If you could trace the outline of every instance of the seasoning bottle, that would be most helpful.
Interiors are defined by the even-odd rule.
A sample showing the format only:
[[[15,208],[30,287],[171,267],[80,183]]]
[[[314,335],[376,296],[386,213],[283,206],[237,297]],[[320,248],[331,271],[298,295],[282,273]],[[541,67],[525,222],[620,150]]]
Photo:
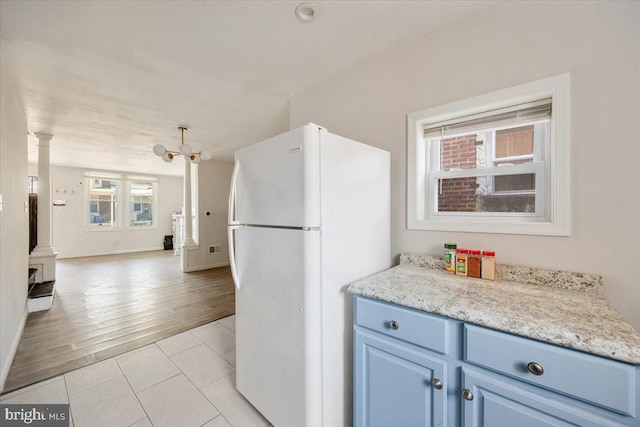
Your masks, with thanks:
[[[457,252],[455,259],[456,259],[456,275],[467,276],[467,267],[468,249],[459,248]]]
[[[496,268],[495,257],[495,251],[482,251],[482,279],[495,280],[495,272]]]
[[[455,274],[456,268],[456,252],[457,244],[444,244],[444,253],[445,271],[448,273]]]
[[[481,276],[481,250],[471,249],[469,253],[467,265],[467,274],[469,277],[480,278]]]

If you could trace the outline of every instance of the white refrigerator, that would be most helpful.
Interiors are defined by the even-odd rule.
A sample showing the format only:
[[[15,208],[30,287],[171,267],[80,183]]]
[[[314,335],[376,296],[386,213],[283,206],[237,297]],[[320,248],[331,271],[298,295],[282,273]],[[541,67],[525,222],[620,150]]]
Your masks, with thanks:
[[[320,126],[310,124],[237,151],[230,192],[228,232],[231,268],[236,289],[236,388],[276,427],[339,427],[352,425],[352,299],[345,289],[349,283],[390,267],[390,156],[388,152],[332,134]]]

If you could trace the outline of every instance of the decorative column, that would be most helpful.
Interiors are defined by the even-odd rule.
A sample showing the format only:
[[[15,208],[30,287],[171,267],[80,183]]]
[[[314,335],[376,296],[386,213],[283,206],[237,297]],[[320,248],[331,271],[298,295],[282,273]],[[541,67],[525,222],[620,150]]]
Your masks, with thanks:
[[[36,133],[35,135],[38,139],[38,188],[37,193],[38,197],[37,208],[37,245],[30,255],[30,265],[38,269],[36,277],[36,282],[46,282],[55,280],[55,261],[57,254],[52,245],[51,187],[50,176],[50,145],[53,135],[42,133]]]
[[[187,272],[195,270],[194,265],[197,264],[198,247],[193,239],[193,223],[191,177],[191,164],[189,156],[185,156],[185,167],[183,183],[184,189],[184,210],[183,214],[184,224],[184,239],[181,251],[181,272]]]
[[[193,239],[193,218],[192,207],[191,172],[191,164],[189,156],[185,156],[184,188],[184,215],[185,225],[184,246],[194,246],[195,242]]]

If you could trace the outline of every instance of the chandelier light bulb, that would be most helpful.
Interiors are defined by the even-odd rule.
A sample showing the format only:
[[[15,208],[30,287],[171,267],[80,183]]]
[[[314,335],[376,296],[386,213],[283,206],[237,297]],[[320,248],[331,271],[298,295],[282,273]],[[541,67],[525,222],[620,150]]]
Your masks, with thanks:
[[[189,144],[181,144],[179,148],[180,153],[185,156],[189,156],[191,154],[192,150]]]
[[[162,156],[167,152],[166,148],[162,145],[160,144],[158,144],[154,146],[153,149],[154,154],[159,155],[157,156]]]
[[[162,156],[162,158],[165,162],[170,163],[173,159],[173,154],[165,151],[165,152]]]
[[[201,159],[204,161],[210,160],[212,156],[210,152],[205,150],[202,150],[200,154]]]
[[[201,156],[197,154],[191,154],[190,157],[192,163],[197,164],[200,162],[201,158]]]

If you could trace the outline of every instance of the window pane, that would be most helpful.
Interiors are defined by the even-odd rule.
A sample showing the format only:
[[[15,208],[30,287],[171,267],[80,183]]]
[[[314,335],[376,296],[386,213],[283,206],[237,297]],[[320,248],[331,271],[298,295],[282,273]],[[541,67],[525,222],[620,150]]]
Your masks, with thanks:
[[[89,182],[89,223],[94,225],[103,226],[115,226],[117,218],[117,181],[108,180],[92,179]]]
[[[534,126],[532,125],[507,129],[497,130],[495,134],[495,159],[506,157],[529,155],[533,155],[534,143]]]
[[[531,180],[531,189],[535,191],[535,174],[524,174],[522,175],[509,175],[442,179],[442,193],[438,187],[437,200],[438,212],[492,212],[501,213],[505,212],[520,213],[535,213],[535,193],[511,194],[495,194],[491,189],[494,180],[508,187],[509,183]]]
[[[476,142],[478,139],[478,134],[474,133],[445,139],[442,143],[441,164],[441,170],[447,171],[454,169],[474,169],[478,167],[486,167],[481,158],[479,162],[478,152]],[[482,140],[480,140],[480,145],[482,144]]]
[[[36,176],[29,176],[28,179],[28,190],[29,194],[37,194],[38,182],[38,177]]]
[[[431,140],[431,144],[441,144],[439,156],[436,163],[439,163],[439,170],[445,171],[463,169],[475,169],[491,167],[504,164],[520,164],[534,160],[535,144],[543,143],[546,134],[541,126],[527,125],[503,129],[478,132],[471,132],[466,134],[446,138],[442,141],[438,139]],[[534,138],[535,131],[542,134]]]
[[[132,182],[130,184],[129,204],[130,216],[130,227],[149,227],[153,226],[153,183],[149,182]]]
[[[524,174],[520,175],[506,175],[494,177],[494,192],[512,192],[535,191],[535,174]]]

